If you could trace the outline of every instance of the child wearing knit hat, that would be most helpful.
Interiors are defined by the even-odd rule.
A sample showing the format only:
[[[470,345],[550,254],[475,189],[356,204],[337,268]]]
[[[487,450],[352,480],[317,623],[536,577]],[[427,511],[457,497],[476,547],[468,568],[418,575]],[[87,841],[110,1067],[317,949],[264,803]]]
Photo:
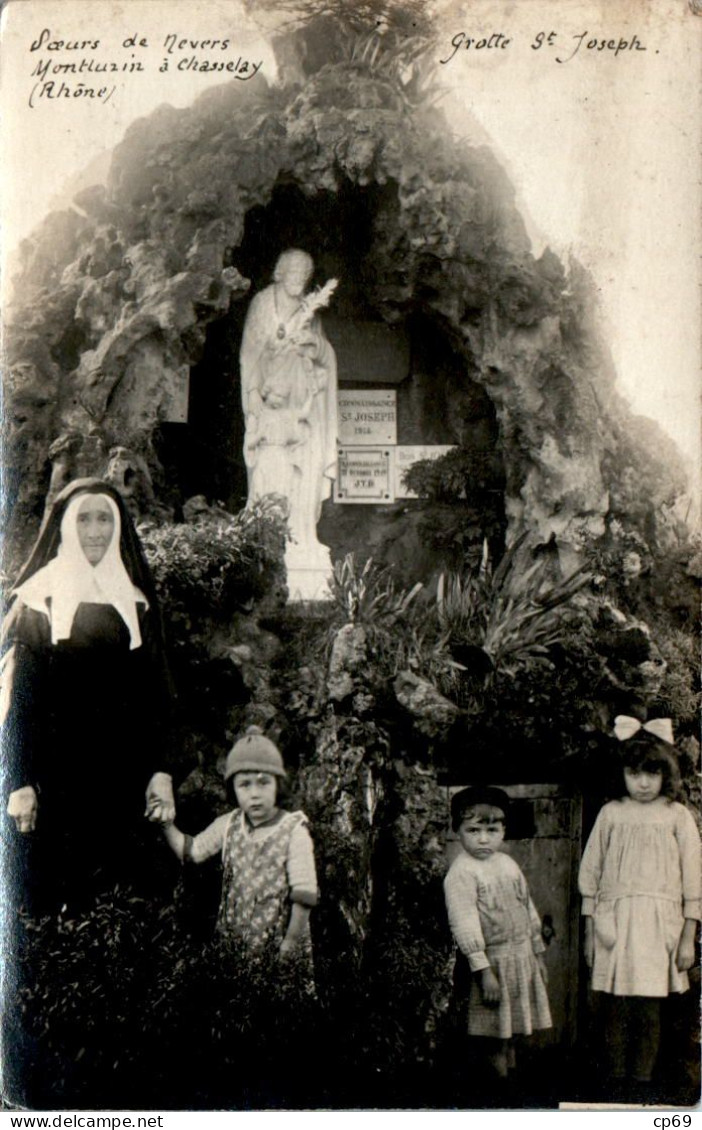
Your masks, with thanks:
[[[163,828],[168,844],[183,862],[199,863],[219,853],[223,864],[222,890],[217,927],[220,936],[237,942],[254,957],[273,951],[284,959],[294,956],[307,990],[314,992],[309,916],[318,896],[313,847],[304,813],[286,812],[278,807],[279,790],[287,775],[277,746],[254,725],[235,744],[227,757],[224,774],[226,788],[238,807],[216,819],[195,838],[184,834],[172,822]]]

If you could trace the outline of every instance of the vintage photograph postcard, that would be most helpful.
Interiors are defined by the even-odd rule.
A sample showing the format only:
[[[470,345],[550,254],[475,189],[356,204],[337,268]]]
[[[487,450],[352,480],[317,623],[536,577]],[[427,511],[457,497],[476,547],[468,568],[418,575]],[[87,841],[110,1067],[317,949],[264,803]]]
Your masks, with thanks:
[[[694,1108],[699,1100],[700,743],[699,704],[702,7],[697,0],[85,0],[4,0],[0,38],[2,501],[2,1102],[6,1110],[535,1110],[577,1106]]]

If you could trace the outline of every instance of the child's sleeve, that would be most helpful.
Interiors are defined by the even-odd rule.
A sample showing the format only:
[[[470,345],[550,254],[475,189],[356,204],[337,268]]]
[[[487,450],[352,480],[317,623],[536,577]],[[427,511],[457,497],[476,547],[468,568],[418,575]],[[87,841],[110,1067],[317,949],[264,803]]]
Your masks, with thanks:
[[[683,899],[683,918],[699,920],[702,918],[702,898],[701,847],[699,833],[693,816],[684,805],[680,805],[680,815],[676,825],[676,834],[680,855]]]
[[[200,833],[193,838],[189,847],[188,858],[192,863],[200,863],[221,852],[224,842],[227,826],[231,816],[231,812],[219,817]]]
[[[287,875],[291,901],[309,907],[314,907],[318,900],[318,888],[312,840],[306,824],[301,821],[293,830],[291,835],[287,863]]]
[[[450,927],[457,946],[468,960],[472,973],[488,968],[490,964],[485,952],[485,942],[479,918],[477,903],[477,883],[474,876],[464,870],[452,867],[444,882],[445,897]]]
[[[599,813],[586,845],[579,870],[579,890],[582,897],[582,916],[594,916],[596,896],[599,890],[609,830],[606,810],[602,809]]]

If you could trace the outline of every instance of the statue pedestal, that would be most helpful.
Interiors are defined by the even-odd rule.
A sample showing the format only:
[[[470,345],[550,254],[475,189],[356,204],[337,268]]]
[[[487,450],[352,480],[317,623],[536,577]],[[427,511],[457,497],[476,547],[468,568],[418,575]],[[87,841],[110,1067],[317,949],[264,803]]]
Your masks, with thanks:
[[[296,543],[290,543],[286,546],[285,559],[289,597],[289,601],[319,601],[331,599],[328,583],[333,571],[328,547],[318,542],[312,545],[302,546]]]

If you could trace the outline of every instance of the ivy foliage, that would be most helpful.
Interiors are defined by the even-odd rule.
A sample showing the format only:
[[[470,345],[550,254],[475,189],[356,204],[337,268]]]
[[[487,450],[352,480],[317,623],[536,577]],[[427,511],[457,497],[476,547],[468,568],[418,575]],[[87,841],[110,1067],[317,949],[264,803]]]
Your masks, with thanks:
[[[204,620],[226,622],[238,608],[250,606],[265,595],[278,579],[282,584],[282,564],[286,535],[286,518],[283,503],[274,496],[267,496],[233,516],[221,509],[197,522],[139,526],[139,533],[155,582],[164,614],[176,637],[191,630]]]
[[[405,488],[423,498],[438,502],[479,501],[482,492],[501,485],[502,477],[498,459],[494,452],[457,446],[435,459],[418,460],[405,470],[402,477]]]

